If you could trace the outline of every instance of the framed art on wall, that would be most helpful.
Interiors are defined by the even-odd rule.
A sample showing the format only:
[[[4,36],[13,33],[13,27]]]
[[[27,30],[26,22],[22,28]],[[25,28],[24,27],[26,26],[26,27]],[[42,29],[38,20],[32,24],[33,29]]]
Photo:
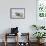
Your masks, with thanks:
[[[10,8],[10,18],[13,19],[24,19],[25,17],[25,8]]]

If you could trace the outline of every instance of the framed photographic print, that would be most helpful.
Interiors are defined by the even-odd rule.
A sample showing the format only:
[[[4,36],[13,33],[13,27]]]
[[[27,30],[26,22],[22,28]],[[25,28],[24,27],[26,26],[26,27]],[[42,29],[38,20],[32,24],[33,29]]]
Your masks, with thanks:
[[[24,19],[25,17],[25,8],[10,8],[10,18],[13,19]]]

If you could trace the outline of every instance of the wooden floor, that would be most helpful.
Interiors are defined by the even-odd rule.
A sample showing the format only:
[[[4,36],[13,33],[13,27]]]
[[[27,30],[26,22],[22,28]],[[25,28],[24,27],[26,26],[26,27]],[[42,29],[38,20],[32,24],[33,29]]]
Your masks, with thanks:
[[[7,46],[15,46],[15,42],[13,43],[11,42],[10,44],[9,42]],[[30,46],[37,46],[37,43],[32,43],[34,42],[30,43]],[[4,45],[3,41],[2,44],[0,41],[0,46],[4,46]],[[46,43],[43,43],[45,44],[40,46],[46,46]],[[25,45],[24,44],[24,46],[25,46]]]

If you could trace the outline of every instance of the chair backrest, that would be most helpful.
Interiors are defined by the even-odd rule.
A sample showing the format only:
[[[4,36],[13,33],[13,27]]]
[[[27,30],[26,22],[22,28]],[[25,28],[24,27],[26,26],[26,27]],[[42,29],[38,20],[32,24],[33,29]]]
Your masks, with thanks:
[[[14,28],[11,28],[11,34],[19,33],[18,32],[18,27]]]
[[[28,42],[29,40],[29,33],[21,33],[20,38],[19,36],[19,41],[22,42]]]

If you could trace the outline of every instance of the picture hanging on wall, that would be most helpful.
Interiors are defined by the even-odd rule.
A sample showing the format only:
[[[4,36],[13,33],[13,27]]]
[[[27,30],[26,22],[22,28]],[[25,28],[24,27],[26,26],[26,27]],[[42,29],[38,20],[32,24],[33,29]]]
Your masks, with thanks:
[[[10,8],[10,18],[13,19],[24,19],[25,17],[25,8]]]

